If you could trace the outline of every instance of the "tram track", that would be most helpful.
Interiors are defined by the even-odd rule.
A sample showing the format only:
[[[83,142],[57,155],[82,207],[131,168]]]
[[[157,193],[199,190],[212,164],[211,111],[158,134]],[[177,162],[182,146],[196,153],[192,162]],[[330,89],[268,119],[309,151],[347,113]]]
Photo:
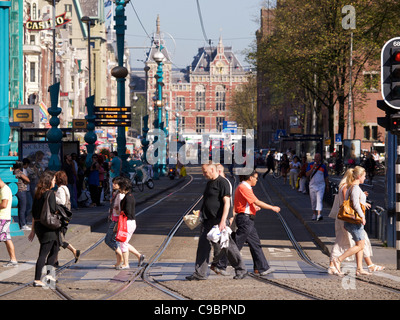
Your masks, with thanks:
[[[281,214],[277,213],[278,218],[281,222],[284,229],[295,250],[300,258],[309,265],[316,269],[318,273],[327,274],[327,266],[321,264],[312,260],[303,249],[299,242],[296,239],[288,224]],[[354,274],[350,273],[345,274],[344,277],[347,277],[347,280],[339,277],[342,281],[352,281],[348,279],[356,280],[364,284],[374,286],[380,289],[386,290],[391,293],[400,294],[400,285],[391,284],[381,282],[371,274],[371,276],[356,276],[354,270]],[[328,248],[323,244],[321,242],[310,229],[306,222],[302,219],[300,215],[293,206],[285,201],[280,193],[275,188],[271,186],[276,195],[282,200],[284,204],[292,213],[296,217],[300,220],[313,239],[316,243],[319,250],[324,254],[328,256],[330,255]],[[310,297],[310,298],[320,300],[330,299],[322,294],[311,294],[305,287],[304,289],[280,282],[275,280],[258,278],[259,280],[268,282],[269,283],[274,283],[279,286],[285,287],[289,290],[293,290]],[[270,202],[268,203],[274,204],[270,196],[267,192],[262,181],[261,183],[261,188],[264,194]],[[337,277],[336,275],[331,277]]]
[[[144,271],[148,265],[147,264],[138,269],[127,281],[124,281],[123,285],[112,292],[97,300],[108,300],[116,297],[117,295],[125,290],[138,279],[142,279]],[[143,208],[136,213],[137,217],[145,213],[150,209],[160,204],[164,201],[173,197],[176,193],[180,192],[190,185],[193,181],[193,175],[189,175],[189,181],[179,188],[168,193],[167,195],[163,196],[154,203]],[[48,286],[50,292],[59,299],[66,300],[76,300],[65,288],[61,289],[59,285],[51,285],[49,279]],[[21,284],[17,287],[7,291],[0,293],[0,298],[3,299],[18,293],[18,292],[33,286],[34,280]],[[101,236],[95,243],[85,250],[81,252],[80,259],[82,259],[95,250],[98,246],[104,242],[105,236]],[[75,259],[72,259],[55,270],[56,279],[58,278],[73,265],[75,265]],[[179,220],[170,232],[171,238],[174,234],[173,229],[179,227],[183,220],[183,216],[189,212],[191,212],[188,209],[180,218]],[[168,290],[164,289],[165,294]],[[160,194],[156,196],[163,195]],[[196,203],[200,201],[199,199]],[[168,241],[166,245],[170,242]]]

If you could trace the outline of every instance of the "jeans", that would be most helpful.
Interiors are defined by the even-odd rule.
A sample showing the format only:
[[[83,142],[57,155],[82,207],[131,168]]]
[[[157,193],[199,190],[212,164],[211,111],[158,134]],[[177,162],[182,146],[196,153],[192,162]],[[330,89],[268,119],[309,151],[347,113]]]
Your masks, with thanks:
[[[18,191],[16,195],[18,199],[18,214],[19,224],[20,228],[26,225],[27,225],[27,216],[29,211],[28,206],[28,191]]]
[[[116,237],[116,233],[114,232],[114,228],[117,223],[118,222],[112,221],[111,221],[108,228],[105,238],[105,242],[111,249],[115,251],[116,250],[119,248],[119,241],[118,243],[115,239]]]

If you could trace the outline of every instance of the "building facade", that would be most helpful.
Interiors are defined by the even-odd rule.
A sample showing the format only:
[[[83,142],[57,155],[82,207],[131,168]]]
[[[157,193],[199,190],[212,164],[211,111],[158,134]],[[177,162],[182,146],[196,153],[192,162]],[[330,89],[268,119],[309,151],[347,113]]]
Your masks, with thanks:
[[[163,121],[169,132],[192,134],[199,134],[203,131],[208,132],[221,132],[224,121],[234,120],[230,114],[230,106],[232,94],[244,83],[248,81],[249,74],[242,66],[230,47],[225,47],[221,36],[217,46],[200,47],[190,66],[185,69],[179,69],[173,68],[167,48],[163,48],[162,52],[165,58],[162,65],[163,75]],[[159,50],[160,46],[165,44],[160,28],[159,17],[157,23],[157,30],[154,36],[155,40],[148,53],[145,63],[146,73],[142,70],[132,70],[131,82],[136,84],[134,90],[140,92],[145,92],[150,120],[150,125],[156,119],[158,110],[154,99],[157,89],[157,82],[155,77],[158,65],[154,60],[154,54]],[[166,122],[168,117],[168,125]]]

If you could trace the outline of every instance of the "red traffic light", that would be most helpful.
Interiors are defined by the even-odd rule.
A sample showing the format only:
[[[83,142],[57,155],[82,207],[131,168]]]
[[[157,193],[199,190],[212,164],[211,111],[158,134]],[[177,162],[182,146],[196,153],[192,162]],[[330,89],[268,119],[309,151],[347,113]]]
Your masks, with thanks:
[[[400,62],[400,51],[398,51],[394,53],[394,59],[396,62]]]

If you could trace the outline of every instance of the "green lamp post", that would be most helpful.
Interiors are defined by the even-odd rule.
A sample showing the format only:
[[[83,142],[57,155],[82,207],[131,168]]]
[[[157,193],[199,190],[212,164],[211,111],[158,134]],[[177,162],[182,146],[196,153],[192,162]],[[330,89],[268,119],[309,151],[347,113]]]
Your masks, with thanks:
[[[123,66],[124,62],[124,40],[126,27],[125,22],[126,18],[125,13],[125,6],[129,1],[120,0],[116,0],[115,18],[114,16],[115,24],[114,29],[116,30],[117,42],[117,48],[118,66],[112,69],[112,75],[116,78],[117,82],[117,101],[118,107],[125,107],[125,79],[128,74],[128,70]],[[129,166],[127,162],[128,154],[126,154],[126,144],[125,127],[119,126],[117,130],[117,149],[118,155],[122,161],[122,172],[128,172]]]

